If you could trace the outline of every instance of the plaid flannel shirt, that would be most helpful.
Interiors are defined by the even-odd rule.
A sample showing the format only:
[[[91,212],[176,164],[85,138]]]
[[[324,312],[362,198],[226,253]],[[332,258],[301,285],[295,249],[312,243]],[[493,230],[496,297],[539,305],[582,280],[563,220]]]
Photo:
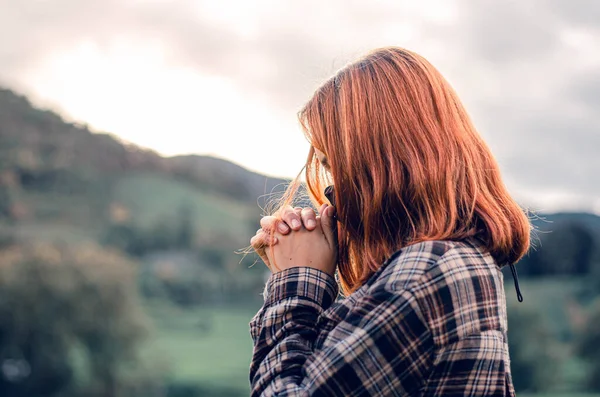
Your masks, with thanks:
[[[254,349],[250,370],[252,396],[514,396],[508,351],[506,309],[502,273],[492,257],[473,238],[461,242],[431,241],[408,246],[389,258],[366,284],[349,296],[336,302],[338,288],[335,279],[326,273],[307,267],[289,269],[270,276],[265,289],[265,303],[250,323]]]

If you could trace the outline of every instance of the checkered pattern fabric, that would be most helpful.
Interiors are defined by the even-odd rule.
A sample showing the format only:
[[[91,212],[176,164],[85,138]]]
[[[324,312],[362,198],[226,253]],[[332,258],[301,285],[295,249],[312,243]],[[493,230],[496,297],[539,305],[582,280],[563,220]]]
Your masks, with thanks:
[[[461,241],[431,241],[411,245],[394,254],[368,282],[348,297],[337,300],[338,288],[334,278],[323,272],[307,267],[290,269],[271,275],[265,289],[265,303],[250,323],[254,346],[250,372],[252,396],[514,396],[507,342],[506,309],[502,274],[498,265],[475,239]]]

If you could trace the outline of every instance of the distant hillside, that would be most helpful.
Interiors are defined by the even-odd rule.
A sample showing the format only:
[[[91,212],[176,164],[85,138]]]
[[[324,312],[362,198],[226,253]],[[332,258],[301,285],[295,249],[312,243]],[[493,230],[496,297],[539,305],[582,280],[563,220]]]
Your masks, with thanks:
[[[559,212],[561,213],[545,214],[540,214],[539,218],[533,219],[532,223],[539,231],[544,232],[555,230],[557,226],[560,226],[567,223],[578,223],[584,226],[599,237],[598,243],[600,244],[600,216],[589,213],[567,213]]]
[[[154,152],[121,142],[113,136],[103,133],[92,133],[86,126],[67,122],[54,112],[35,108],[31,104],[28,99],[9,90],[0,88],[0,157],[4,166],[11,166],[26,170],[61,169],[81,169],[97,171],[120,172],[139,169],[154,170],[164,170],[164,160]]]
[[[122,222],[147,228],[154,228],[180,218],[182,213],[187,214],[202,241],[212,241],[218,236],[228,236],[243,242],[255,229],[260,213],[259,205],[264,207],[265,195],[282,190],[287,181],[258,174],[225,160],[211,157],[194,155],[165,158],[152,151],[125,143],[110,134],[91,132],[86,125],[67,122],[56,113],[34,107],[28,99],[9,90],[0,88],[0,225],[18,227],[19,233],[40,237],[70,236],[74,238],[98,238],[109,225]],[[600,216],[583,213],[542,214],[532,222],[542,234],[576,224],[590,231],[600,246]]]
[[[35,108],[28,99],[8,89],[0,88],[0,218],[17,228],[22,235],[40,237],[97,238],[109,224],[123,222],[149,227],[176,218],[184,210],[190,212],[195,228],[205,241],[210,234],[235,233],[240,239],[248,236],[250,223],[254,229],[260,213],[257,203],[258,197],[284,185],[286,181],[257,174],[227,161],[205,156],[182,156],[165,158],[152,151],[123,142],[110,134],[92,132],[86,125],[67,122],[55,112]]]
[[[154,172],[187,180],[205,189],[233,196],[237,199],[255,203],[258,196],[271,192],[273,188],[286,182],[281,179],[266,177],[250,171],[227,161],[206,156],[181,156],[170,158],[163,158],[153,151],[122,142],[112,135],[104,133],[93,133],[85,125],[66,122],[54,112],[35,108],[28,99],[7,89],[0,88],[0,157],[4,165],[12,165],[28,171],[48,169],[77,169],[95,172],[130,172],[135,171]]]
[[[242,167],[226,160],[207,156],[187,155],[167,158],[167,163],[172,172],[184,174],[200,185],[214,188],[218,187],[220,192],[234,196],[251,204],[264,204],[264,198],[274,192],[280,192],[290,180],[269,177],[249,171]]]

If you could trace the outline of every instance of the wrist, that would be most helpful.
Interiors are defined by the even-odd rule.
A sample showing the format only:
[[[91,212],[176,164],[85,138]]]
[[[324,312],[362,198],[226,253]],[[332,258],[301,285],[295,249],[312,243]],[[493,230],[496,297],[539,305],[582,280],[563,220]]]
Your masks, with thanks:
[[[292,267],[272,274],[266,284],[264,293],[265,305],[268,306],[289,298],[296,297],[307,299],[316,303],[325,308],[329,307],[335,300],[338,294],[338,286],[334,276],[326,271],[312,267],[304,266],[302,267]]]

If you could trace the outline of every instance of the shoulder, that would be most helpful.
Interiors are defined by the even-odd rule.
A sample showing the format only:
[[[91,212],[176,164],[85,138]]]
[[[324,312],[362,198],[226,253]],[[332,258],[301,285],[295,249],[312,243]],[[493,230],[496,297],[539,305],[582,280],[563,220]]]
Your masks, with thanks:
[[[462,241],[428,241],[406,247],[390,261],[378,281],[382,285],[389,291],[394,292],[409,291],[418,302],[422,314],[427,319],[437,343],[442,344],[485,330],[506,330],[506,322],[505,301],[502,274],[498,266],[490,254],[475,240],[470,239]]]
[[[422,242],[408,246],[399,251],[388,260],[385,268],[378,277],[378,284],[385,283],[386,289],[395,290],[411,290],[423,288],[427,283],[439,281],[439,277],[463,274],[465,276],[472,273],[498,273],[501,278],[498,267],[490,254],[474,238],[460,241],[440,240]]]

